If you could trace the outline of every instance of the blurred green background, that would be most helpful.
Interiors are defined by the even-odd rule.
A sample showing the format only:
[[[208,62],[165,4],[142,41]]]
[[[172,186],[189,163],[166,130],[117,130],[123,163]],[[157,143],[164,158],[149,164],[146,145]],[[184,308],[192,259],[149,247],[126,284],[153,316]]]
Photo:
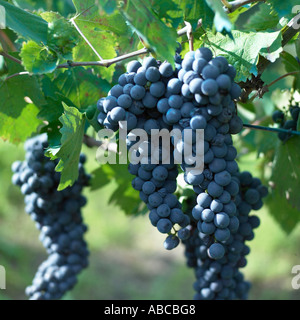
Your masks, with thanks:
[[[91,251],[90,266],[79,276],[79,282],[73,291],[67,294],[63,299],[95,299],[99,300],[114,299],[128,299],[132,300],[151,299],[192,299],[194,293],[192,287],[194,280],[193,271],[186,267],[182,246],[170,252],[163,248],[164,235],[160,234],[150,223],[147,216],[128,217],[116,207],[107,204],[109,195],[116,188],[116,184],[113,180],[109,185],[102,189],[94,192],[86,191],[89,201],[84,210],[84,217],[89,229],[86,238]],[[10,167],[13,161],[24,158],[23,146],[17,147],[0,141],[0,264],[6,268],[7,276],[7,290],[0,290],[0,300],[25,300],[24,288],[31,283],[38,266],[46,257],[46,252],[38,240],[38,232],[30,218],[24,211],[23,198],[18,188],[12,185]],[[248,264],[244,270],[246,278],[253,283],[250,299],[300,299],[300,290],[294,290],[291,285],[292,275],[291,270],[293,266],[300,263],[300,225],[287,237],[270,215],[266,207],[257,213],[261,219],[261,225],[256,231],[256,237],[250,244],[251,252],[248,258]],[[255,175],[258,171],[259,160],[251,153],[241,159],[240,168],[249,170]],[[87,165],[89,171],[97,167],[95,159],[96,150],[84,149],[89,158]]]

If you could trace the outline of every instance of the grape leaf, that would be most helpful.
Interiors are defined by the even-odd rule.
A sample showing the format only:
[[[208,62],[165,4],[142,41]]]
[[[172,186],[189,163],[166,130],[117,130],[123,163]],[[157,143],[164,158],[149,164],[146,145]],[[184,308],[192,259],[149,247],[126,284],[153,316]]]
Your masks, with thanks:
[[[42,129],[41,127],[41,132],[46,133],[47,133],[48,137],[49,147],[52,148],[60,145],[61,138],[61,134],[59,130],[61,126],[61,124],[59,120],[60,116],[63,114],[64,109],[61,101],[55,100],[53,98],[49,97],[45,97],[47,104],[43,106],[42,107],[40,112],[38,113],[37,118],[38,118],[45,121],[46,123]]]
[[[285,197],[288,203],[293,207],[300,211],[299,185],[300,173],[300,156],[299,152],[300,144],[300,137],[295,136],[284,143],[280,143],[276,151],[275,159],[273,165],[271,180],[275,186],[276,191],[281,197]],[[300,220],[300,215],[297,219]]]
[[[240,16],[242,14],[248,10],[249,8],[245,6],[243,6],[239,8],[232,12],[228,14],[228,16],[232,24],[235,24],[238,19]]]
[[[75,13],[75,10],[73,5],[71,1],[67,0],[68,1],[56,1],[34,0],[13,0],[14,5],[19,7],[23,9],[26,9],[32,12],[35,11],[39,11],[37,10],[44,11],[51,10],[56,12],[60,12],[62,15],[67,16],[71,13]]]
[[[58,63],[58,58],[55,53],[50,51],[47,47],[38,45],[37,43],[33,41],[24,42],[21,50],[20,57],[22,58],[22,62],[26,70],[30,72],[30,73],[39,74],[49,73],[53,72],[56,68]]]
[[[298,7],[299,9],[299,0],[283,0],[285,1],[279,0],[267,0],[273,7],[275,9],[279,16],[279,18],[285,17],[283,18],[289,19],[293,18],[296,14],[297,13],[293,10],[294,6],[296,8]]]
[[[6,21],[7,27],[11,29],[25,38],[30,39],[38,43],[42,43],[47,44],[48,23],[40,17],[27,11],[23,10],[4,1],[0,0],[0,5],[5,8],[6,17]]]
[[[207,37],[209,41],[205,42],[207,46],[211,48],[216,55],[223,55],[237,70],[237,75],[235,79],[237,82],[241,81],[245,81],[251,77],[251,74],[257,75],[257,67],[256,67],[258,60],[260,54],[274,61],[279,57],[282,50],[281,43],[281,31],[273,32],[245,32],[234,30],[232,32],[234,40],[232,40],[229,36],[225,36],[219,33],[215,35],[210,32],[207,32]]]
[[[287,72],[292,72],[300,70],[300,65],[296,58],[289,53],[285,51],[284,50],[281,54],[282,61],[284,65]]]
[[[250,30],[253,29],[257,31],[263,31],[269,29],[275,29],[279,22],[279,18],[278,14],[273,8],[270,4],[264,3],[262,3],[257,5],[259,9],[259,10],[253,13],[250,17],[246,24],[242,27],[246,30]]]
[[[41,16],[44,20],[48,22],[48,39],[47,46],[53,51],[60,57],[68,60],[72,60],[72,49],[76,46],[79,41],[79,34],[69,21],[68,21],[58,13],[54,12],[42,12]]]
[[[122,15],[117,11],[110,15],[109,15],[104,12],[99,13],[99,8],[95,5],[95,1],[87,1],[83,2],[79,1],[74,1],[78,13],[75,22],[96,51],[104,59],[110,59],[116,57],[116,50],[121,53],[129,49],[132,50],[138,44],[137,37],[133,37],[131,32]],[[73,53],[74,60],[79,61],[92,61],[99,60],[99,58],[89,46],[84,39],[81,39],[78,45],[74,48]],[[111,81],[115,70],[115,65],[113,65],[108,68],[95,68],[102,78]],[[100,10],[102,9],[101,5],[102,1],[99,1]]]
[[[221,1],[209,0],[205,0],[209,7],[213,10],[215,14],[214,19],[214,23],[215,27],[218,32],[222,32],[224,31],[230,34],[231,33],[232,25],[228,17],[223,8]]]
[[[185,1],[178,0],[177,2],[179,3],[184,13],[184,20],[192,24],[193,29],[195,29],[197,25],[200,18],[202,19],[202,26],[206,29],[212,29],[214,16],[214,12],[212,10],[207,4],[205,0],[183,0]]]
[[[93,52],[86,42],[82,39],[81,38],[78,44],[73,50],[73,56],[74,60],[78,62],[83,61],[95,61],[99,60],[95,53]],[[106,79],[109,82],[111,82],[115,69],[115,65],[111,65],[111,66],[107,68],[99,67],[94,67],[94,68],[99,75],[100,75],[102,79]],[[107,38],[107,37],[103,35],[106,39],[106,41],[102,43],[103,47],[107,47],[108,50],[105,52],[110,52],[112,58],[116,56],[114,48],[115,40],[111,37]],[[89,67],[84,67],[87,68]]]
[[[286,197],[281,194],[276,187],[269,195],[266,200],[266,205],[268,206],[270,214],[274,217],[280,227],[289,235],[294,229],[299,221],[299,210],[293,207],[290,203],[286,198]],[[281,181],[283,180],[285,179],[281,179]]]
[[[288,73],[293,72],[299,72],[299,73],[295,74],[294,77],[293,88],[296,90],[300,90],[300,65],[296,58],[289,53],[285,51],[284,50],[281,54],[282,61],[284,65],[286,70]]]
[[[59,158],[60,160],[58,164],[55,169],[57,172],[61,172],[61,176],[60,183],[58,187],[59,191],[64,189],[74,184],[78,177],[78,166],[80,154],[82,146],[83,137],[85,128],[86,119],[84,114],[80,113],[77,109],[73,107],[69,107],[63,102],[64,113],[59,119],[62,125],[60,131],[62,135],[61,142],[61,146],[56,148],[49,148],[45,154],[53,160]]]
[[[106,13],[110,14],[114,13],[117,8],[117,1],[115,0],[97,0],[98,5],[101,6]]]
[[[176,3],[172,0],[150,0],[151,2],[152,8],[153,10],[157,15],[159,19],[164,20],[172,25],[172,27],[176,29],[177,28],[179,24],[183,22],[183,14],[180,8],[177,3]]]
[[[4,140],[8,140],[12,143],[17,144],[23,142],[35,132],[42,122],[38,119],[36,117],[39,111],[39,106],[46,104],[36,77],[27,75],[24,75],[16,76],[1,82],[0,83],[0,95],[1,99],[0,108],[0,137]],[[23,67],[7,59],[7,67],[10,75],[24,71]]]
[[[58,75],[53,81],[53,85],[57,87],[60,93],[69,99],[78,108],[83,110],[87,108],[92,104],[96,104],[97,101],[103,96],[107,94],[110,89],[110,86],[108,82],[98,77],[89,69],[85,69],[81,67],[66,70]]]
[[[109,203],[115,205],[119,206],[125,213],[129,215],[133,215],[139,213],[142,205],[140,200],[139,193],[135,191],[132,187],[131,183],[133,176],[129,174],[128,170],[127,165],[118,165],[120,164],[111,165],[105,164],[107,165],[102,165],[92,173],[91,190],[94,191],[102,188],[108,184],[112,181],[116,181],[117,187],[111,194],[109,199]]]
[[[142,1],[134,0],[128,0],[120,9],[127,21],[133,29],[142,39],[147,48],[149,48],[154,51],[158,59],[162,60],[166,60],[172,62],[174,61],[174,55],[177,45],[177,35],[176,30],[170,28],[157,17],[151,8],[151,4],[149,0]]]

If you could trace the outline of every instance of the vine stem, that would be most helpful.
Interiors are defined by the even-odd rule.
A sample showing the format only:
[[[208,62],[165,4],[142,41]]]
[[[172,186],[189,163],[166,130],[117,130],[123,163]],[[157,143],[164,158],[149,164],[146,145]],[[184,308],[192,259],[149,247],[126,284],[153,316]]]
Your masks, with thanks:
[[[148,53],[150,51],[146,48],[142,48],[142,49],[117,57],[112,59],[108,59],[100,61],[84,62],[70,62],[63,64],[57,66],[57,69],[64,68],[74,67],[83,66],[95,66],[108,67],[113,64],[130,58]]]
[[[16,73],[11,75],[7,77],[6,77],[5,81],[6,81],[12,78],[19,76],[25,75],[29,75],[31,73],[27,72],[19,72],[21,73]]]
[[[14,57],[3,51],[1,51],[0,54],[1,55],[6,58],[11,60],[21,65],[22,64],[21,60],[18,59]]]
[[[186,22],[184,22],[187,28],[186,32],[189,43],[189,49],[190,51],[194,51],[194,47],[193,42],[194,42],[193,33],[192,25],[188,22],[184,21]]]
[[[274,132],[278,133],[281,132],[296,135],[300,135],[300,131],[289,130],[280,128],[265,127],[256,125],[248,124],[243,124],[244,127],[256,130],[260,130]]]
[[[14,44],[4,32],[3,30],[0,30],[0,42],[4,41],[3,42],[8,46],[6,47],[9,47],[11,51],[16,51],[16,48]]]

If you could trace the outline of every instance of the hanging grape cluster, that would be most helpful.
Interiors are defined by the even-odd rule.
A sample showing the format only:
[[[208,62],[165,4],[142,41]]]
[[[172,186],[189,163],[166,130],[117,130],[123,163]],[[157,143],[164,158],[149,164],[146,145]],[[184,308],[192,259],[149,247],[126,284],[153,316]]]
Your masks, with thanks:
[[[260,209],[262,205],[262,198],[267,195],[267,188],[262,185],[259,179],[253,178],[249,172],[239,173],[239,167],[236,161],[237,151],[233,144],[232,136],[242,130],[243,124],[236,111],[236,101],[241,93],[241,89],[234,81],[236,73],[235,68],[222,56],[214,57],[208,48],[203,47],[185,54],[183,61],[180,57],[180,47],[176,54],[174,71],[170,63],[157,61],[149,56],[143,62],[133,61],[128,64],[127,72],[121,75],[118,84],[112,88],[108,96],[99,100],[98,105],[100,113],[98,119],[100,124],[114,131],[123,127],[121,121],[127,121],[127,145],[130,150],[140,137],[134,133],[135,128],[143,129],[147,133],[147,137],[136,149],[140,163],[129,163],[129,172],[135,176],[132,183],[134,189],[139,190],[141,200],[148,204],[150,222],[162,233],[168,234],[164,244],[167,249],[174,249],[181,241],[185,244],[188,265],[194,268],[197,280],[194,287],[196,291],[195,299],[245,299],[250,286],[244,279],[240,269],[246,265],[245,256],[249,253],[249,249],[245,243],[254,237],[253,229],[259,225],[259,219],[255,216],[249,216],[250,211]],[[178,172],[177,163],[179,163],[186,183],[194,188],[194,196],[193,207],[187,212],[182,212],[182,206],[175,195]],[[177,129],[181,133],[177,139],[171,138],[170,164],[163,163],[165,155],[162,145],[150,136],[162,129],[172,130]],[[158,164],[152,164],[149,156],[155,147],[158,151]],[[195,157],[202,156],[201,170],[195,166]],[[198,130],[203,130],[203,146],[197,139]]]
[[[83,221],[81,210],[86,204],[86,199],[82,194],[83,188],[88,185],[90,177],[86,174],[83,166],[86,160],[85,155],[81,155],[78,169],[79,175],[77,182],[73,186],[61,191],[57,191],[60,179],[60,173],[55,172],[55,167],[59,161],[52,161],[43,155],[48,146],[47,135],[41,135],[26,141],[25,145],[26,155],[26,160],[23,162],[17,161],[11,166],[14,173],[12,180],[14,184],[20,186],[22,194],[25,196],[25,209],[35,223],[40,232],[40,240],[47,251],[49,257],[39,267],[31,286],[27,287],[26,293],[31,300],[50,300],[59,299],[68,291],[72,289],[77,282],[77,276],[82,270],[88,266],[88,259],[89,253],[84,237],[87,228]]]

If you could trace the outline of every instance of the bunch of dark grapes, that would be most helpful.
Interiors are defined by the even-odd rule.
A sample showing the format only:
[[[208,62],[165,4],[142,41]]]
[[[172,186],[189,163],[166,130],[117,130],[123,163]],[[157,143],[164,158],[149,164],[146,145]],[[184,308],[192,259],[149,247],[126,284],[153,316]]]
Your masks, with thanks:
[[[77,181],[73,186],[61,191],[57,191],[60,179],[60,173],[55,172],[55,167],[59,161],[52,161],[44,155],[45,150],[48,146],[47,135],[41,135],[27,141],[25,145],[26,155],[26,160],[23,162],[17,161],[11,166],[14,173],[12,180],[14,184],[20,186],[22,192],[25,196],[25,209],[35,223],[40,232],[40,240],[46,249],[49,256],[47,260],[40,265],[31,286],[27,287],[26,293],[31,300],[50,300],[59,299],[68,291],[72,289],[77,282],[77,276],[82,270],[88,266],[88,257],[89,253],[84,237],[87,228],[84,224],[81,212],[81,208],[86,205],[86,199],[82,194],[83,188],[88,185],[90,177],[86,174],[83,166],[86,160],[84,155],[80,155],[79,172],[79,176]]]
[[[214,57],[210,49],[202,47],[194,51],[188,52],[182,61],[179,49],[176,55],[175,71],[167,61],[162,63],[150,57],[145,59],[143,63],[134,60],[128,64],[127,72],[120,76],[118,84],[112,88],[108,96],[99,100],[98,107],[100,112],[98,120],[100,124],[114,131],[124,127],[120,121],[127,121],[127,146],[138,162],[129,164],[129,172],[135,176],[132,186],[140,192],[140,197],[147,205],[150,211],[149,217],[151,222],[160,232],[169,234],[164,244],[167,249],[174,249],[181,239],[186,246],[188,265],[195,268],[197,280],[195,284],[196,299],[245,299],[250,286],[244,279],[239,269],[246,265],[245,256],[250,252],[245,243],[253,238],[253,229],[258,226],[259,220],[254,216],[249,217],[250,210],[258,210],[262,204],[261,198],[267,194],[267,190],[262,186],[260,181],[247,173],[240,174],[236,160],[237,151],[233,145],[232,135],[237,134],[242,130],[243,124],[236,111],[236,101],[241,93],[241,89],[234,81],[236,69],[222,56]],[[181,164],[185,182],[193,187],[195,193],[190,210],[183,213],[182,206],[174,194],[178,172],[177,163]],[[156,132],[163,129],[171,130],[178,129],[171,138],[170,163],[165,165],[164,145],[160,142]],[[146,133],[146,137],[142,138],[133,129],[143,129]],[[203,130],[203,144],[199,143],[197,130]],[[156,163],[151,162],[153,150],[157,150]],[[195,156],[199,162],[199,167],[195,166]]]
[[[161,99],[158,103],[158,110],[162,113],[166,123],[182,131],[182,139],[174,145],[175,149],[185,157],[181,167],[185,174],[185,181],[189,184],[194,186],[194,191],[198,194],[197,203],[192,212],[194,218],[197,222],[198,230],[206,237],[205,241],[211,245],[208,249],[208,253],[212,259],[221,259],[225,252],[224,243],[237,228],[233,198],[238,192],[238,185],[231,178],[239,169],[235,159],[238,153],[234,147],[231,135],[239,133],[244,125],[241,120],[236,114],[235,100],[239,98],[241,91],[240,87],[234,82],[236,72],[233,66],[229,65],[226,59],[221,56],[213,58],[213,53],[207,48],[203,47],[187,53],[182,62],[182,67],[179,71],[177,78],[170,79],[167,85],[171,94],[168,98]],[[196,131],[204,129],[204,145],[199,154],[204,154],[201,170],[190,163],[190,158],[197,155],[198,142],[196,138]],[[184,154],[189,143],[184,140],[188,129],[192,135],[192,147],[189,155]]]
[[[237,209],[235,216],[239,220],[239,225],[236,231],[231,234],[229,239],[225,243],[226,252],[222,258],[216,261],[210,257],[207,250],[209,245],[205,240],[205,236],[197,228],[196,221],[192,221],[191,226],[191,237],[183,242],[185,246],[185,255],[187,259],[187,265],[195,270],[196,281],[193,285],[196,292],[194,299],[199,300],[220,300],[247,299],[248,293],[251,286],[249,282],[244,280],[244,277],[240,269],[246,266],[247,262],[246,257],[250,251],[249,247],[246,245],[246,241],[251,241],[254,236],[253,230],[259,226],[260,222],[259,218],[254,215],[249,215],[252,210],[259,210],[262,205],[262,198],[268,194],[267,188],[263,186],[258,178],[253,178],[250,172],[243,172],[236,174],[233,178],[237,183],[239,187],[239,193],[234,197],[234,202]],[[211,248],[212,251],[213,246],[219,246],[215,243]],[[190,208],[192,211],[193,204]]]
[[[170,131],[172,127],[165,122],[164,118],[158,110],[159,106],[159,100],[163,97],[171,95],[168,85],[169,80],[175,77],[178,71],[173,69],[171,64],[167,62],[161,63],[150,57],[144,60],[142,65],[139,61],[133,61],[128,64],[126,73],[121,75],[117,84],[110,91],[107,97],[98,101],[98,106],[100,113],[98,119],[99,123],[109,129],[116,131],[123,125],[119,121],[126,121],[127,129],[127,146],[136,157],[140,157],[144,160],[139,162],[130,161],[129,172],[136,177],[132,181],[133,188],[139,192],[141,200],[145,203],[150,211],[149,216],[151,223],[160,232],[168,235],[164,243],[165,249],[170,250],[178,246],[180,239],[186,239],[189,235],[189,231],[186,227],[190,221],[189,217],[182,212],[180,203],[174,193],[177,187],[176,179],[178,175],[178,169],[174,162],[172,153],[173,149],[165,152],[159,138],[155,138],[152,130],[166,129]],[[143,129],[146,133],[146,137],[140,141],[132,129]],[[155,163],[151,162],[153,146],[157,152]],[[175,59],[178,68],[181,61],[179,53],[176,53]],[[175,225],[179,226],[181,230],[175,230]],[[168,156],[170,161],[165,161]]]
[[[272,117],[273,122],[279,124],[280,128],[284,129],[289,130],[297,131],[297,125],[299,117],[300,109],[299,105],[294,105],[296,106],[291,106],[286,114],[280,110],[277,110],[273,112]],[[293,135],[289,133],[284,132],[280,132],[278,133],[278,137],[282,142],[286,141],[292,137]]]

